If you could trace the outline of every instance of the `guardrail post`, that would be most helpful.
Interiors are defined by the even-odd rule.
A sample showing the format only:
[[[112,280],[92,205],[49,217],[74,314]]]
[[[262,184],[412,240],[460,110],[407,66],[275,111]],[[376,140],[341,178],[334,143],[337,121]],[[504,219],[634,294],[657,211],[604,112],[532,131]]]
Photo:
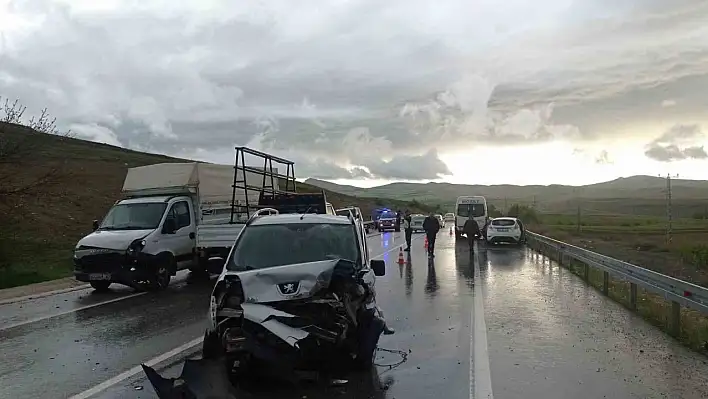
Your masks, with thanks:
[[[558,262],[559,266],[562,266],[563,264],[563,253],[561,248],[559,246],[558,251]]]
[[[584,263],[582,264],[583,268],[583,278],[587,283],[589,280],[589,265]]]
[[[671,313],[669,317],[669,330],[670,334],[676,337],[680,336],[681,330],[681,307],[678,302],[672,301],[671,305]]]
[[[603,293],[604,295],[608,295],[609,293],[609,274],[607,271],[603,271]]]
[[[630,299],[630,305],[631,309],[636,311],[637,309],[637,285],[634,283],[630,283],[630,296],[629,301]]]

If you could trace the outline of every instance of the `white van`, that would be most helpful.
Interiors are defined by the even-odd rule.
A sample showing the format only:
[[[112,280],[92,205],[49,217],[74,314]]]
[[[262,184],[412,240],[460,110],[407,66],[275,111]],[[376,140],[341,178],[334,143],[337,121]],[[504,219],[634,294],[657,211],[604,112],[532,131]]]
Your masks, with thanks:
[[[481,232],[485,232],[485,227],[488,221],[488,211],[486,199],[482,196],[459,196],[456,201],[456,208],[455,222],[456,238],[462,237],[462,230],[466,221],[471,218],[476,221]]]

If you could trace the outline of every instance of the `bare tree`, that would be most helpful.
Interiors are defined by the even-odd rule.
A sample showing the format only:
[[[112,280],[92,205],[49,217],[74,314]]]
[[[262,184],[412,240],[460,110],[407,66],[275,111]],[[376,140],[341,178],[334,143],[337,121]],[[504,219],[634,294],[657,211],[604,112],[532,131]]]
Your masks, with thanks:
[[[64,171],[59,165],[52,165],[45,170],[35,171],[39,157],[43,156],[43,149],[47,146],[47,142],[41,138],[40,134],[48,134],[64,138],[73,136],[71,131],[61,132],[56,125],[56,118],[51,118],[46,108],[42,110],[38,117],[31,117],[27,122],[23,119],[26,109],[18,100],[11,102],[6,98],[0,109],[0,202],[8,203],[16,196],[29,193],[41,186],[55,182]],[[31,169],[34,173],[24,173]]]

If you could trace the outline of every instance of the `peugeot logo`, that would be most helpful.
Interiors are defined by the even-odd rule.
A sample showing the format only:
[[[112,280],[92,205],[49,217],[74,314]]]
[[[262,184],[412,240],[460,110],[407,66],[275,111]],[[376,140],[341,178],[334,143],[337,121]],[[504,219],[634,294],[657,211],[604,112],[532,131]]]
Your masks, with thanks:
[[[300,283],[298,282],[290,282],[286,283],[282,283],[277,285],[278,290],[281,295],[286,296],[290,296],[294,295],[298,293],[300,287]]]

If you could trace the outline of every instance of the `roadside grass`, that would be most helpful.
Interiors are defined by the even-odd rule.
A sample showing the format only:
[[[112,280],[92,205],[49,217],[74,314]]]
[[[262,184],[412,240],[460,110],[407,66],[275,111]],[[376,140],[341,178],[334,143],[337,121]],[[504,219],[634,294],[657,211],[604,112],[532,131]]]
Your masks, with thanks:
[[[708,287],[708,219],[676,219],[672,224],[672,241],[667,243],[665,219],[651,216],[617,215],[592,215],[584,217],[578,230],[577,219],[569,215],[548,215],[544,214],[539,217],[539,223],[529,225],[529,229],[538,233],[625,261],[664,274],[696,284]]]
[[[13,182],[19,183],[36,180],[50,170],[56,170],[55,178],[20,195],[0,199],[0,288],[7,288],[71,276],[73,268],[72,259],[72,250],[80,238],[91,232],[92,219],[101,219],[118,198],[128,168],[162,162],[191,162],[186,160],[155,154],[144,153],[87,141],[32,132],[22,127],[0,123],[0,139],[11,141],[17,137],[32,150],[33,161],[22,165],[3,165],[3,172],[13,171]],[[351,205],[360,207],[366,216],[375,208],[386,206],[396,209],[407,209],[423,211],[420,204],[403,201],[372,198],[362,198],[325,191],[328,199],[336,208]],[[319,188],[298,182],[298,192],[321,192]]]
[[[564,215],[542,215],[540,224],[529,226],[531,231],[571,244],[699,285],[708,286],[708,223],[704,220],[679,219],[674,225],[674,238],[671,244],[666,243],[665,230],[661,218],[626,216],[600,216],[586,219],[587,223],[577,232],[577,226],[569,223],[571,217]],[[639,315],[652,324],[668,332],[671,302],[658,295],[637,286],[637,309],[632,309],[630,298],[630,283],[609,276],[608,296]],[[708,317],[700,312],[681,307],[681,331],[676,339],[692,349],[708,355]],[[588,284],[603,292],[603,271],[589,267]],[[565,259],[563,266],[580,277],[584,277],[584,265],[577,261]],[[547,252],[543,255],[558,262],[557,254]]]

